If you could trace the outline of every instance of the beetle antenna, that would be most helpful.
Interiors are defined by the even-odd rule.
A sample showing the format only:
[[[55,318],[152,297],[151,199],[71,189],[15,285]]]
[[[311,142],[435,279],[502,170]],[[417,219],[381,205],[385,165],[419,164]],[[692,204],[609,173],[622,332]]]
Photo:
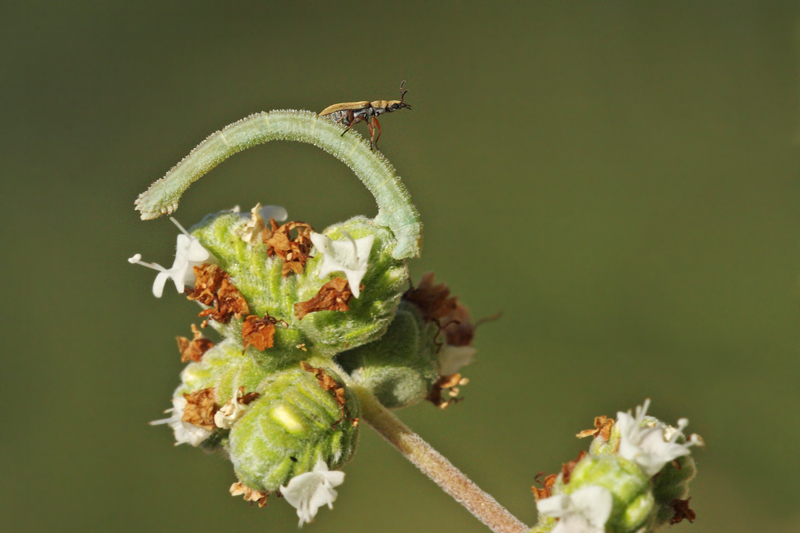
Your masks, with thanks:
[[[400,87],[401,93],[401,98],[400,102],[403,103],[404,97],[408,90],[404,90],[404,85],[406,81],[407,80],[403,80],[401,83]]]

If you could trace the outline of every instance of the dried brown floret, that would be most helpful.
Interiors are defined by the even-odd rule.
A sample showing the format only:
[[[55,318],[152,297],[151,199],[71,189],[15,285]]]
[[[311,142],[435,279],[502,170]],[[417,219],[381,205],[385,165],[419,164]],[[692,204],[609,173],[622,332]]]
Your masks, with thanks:
[[[450,296],[450,290],[444,283],[434,285],[434,273],[426,273],[417,287],[412,287],[402,297],[413,304],[421,311],[424,320],[435,322],[446,335],[446,344],[453,346],[467,346],[472,344],[476,328],[482,323],[500,318],[501,313],[480,320],[473,324],[468,309],[458,301],[458,296]],[[438,333],[434,342],[440,348],[442,343],[438,342]]]
[[[458,373],[445,376],[440,376],[439,380],[433,385],[426,399],[430,401],[436,406],[445,409],[450,405],[461,401],[464,399],[456,397],[460,391],[459,387],[464,386],[468,383],[468,379],[463,377]],[[446,398],[443,397],[445,392],[447,393]]]
[[[562,480],[564,484],[568,484],[570,479],[571,474],[575,467],[586,455],[586,451],[582,451],[578,454],[577,458],[562,465]]]
[[[209,264],[202,265],[194,266],[193,269],[195,276],[195,286],[193,290],[187,290],[187,296],[189,300],[195,300],[205,305],[210,306],[214,305],[216,300],[216,294],[220,286],[221,282],[228,274],[217,265]]]
[[[457,346],[466,346],[472,343],[474,336],[475,328],[472,323],[470,314],[467,307],[457,301],[455,307],[451,313],[442,318],[443,329],[446,335],[446,341],[448,345]]]
[[[333,424],[333,428],[340,423],[345,417],[346,403],[346,392],[343,386],[339,385],[334,378],[325,372],[324,369],[315,367],[309,364],[305,361],[301,361],[300,365],[303,370],[313,374],[317,380],[322,389],[331,393],[340,409],[341,415],[340,419]],[[358,418],[349,419],[355,427],[358,423]]]
[[[313,230],[311,226],[302,222],[291,222],[278,226],[274,219],[270,219],[270,226],[263,229],[262,238],[267,247],[267,253],[269,257],[279,256],[284,262],[282,268],[282,276],[286,277],[291,271],[299,275],[303,273],[304,266],[309,258],[309,254],[313,246],[310,235]],[[297,230],[297,234],[293,239],[291,235],[292,230]]]
[[[195,300],[210,307],[202,312],[197,316],[204,317],[208,316],[220,323],[228,323],[234,315],[237,319],[249,312],[249,307],[245,299],[231,282],[228,273],[216,265],[208,264],[193,267],[196,279],[194,290],[187,294],[188,300]]]
[[[267,506],[267,498],[271,492],[265,491],[258,491],[250,488],[240,482],[237,482],[232,484],[229,490],[231,495],[234,496],[243,495],[245,501],[250,501],[251,507],[254,502],[258,503],[259,508]]]
[[[693,523],[696,518],[696,514],[694,510],[690,509],[689,504],[690,498],[685,500],[679,499],[674,499],[670,504],[674,511],[674,515],[670,520],[670,524],[673,525],[678,523],[685,519],[692,523]]]
[[[272,347],[274,344],[274,337],[276,329],[275,324],[279,321],[267,314],[262,318],[256,315],[251,315],[247,316],[242,325],[243,348],[243,352],[251,345],[257,349],[262,351]]]
[[[249,312],[249,307],[246,301],[239,291],[230,281],[229,276],[221,281],[220,290],[217,293],[217,313],[210,315],[218,321],[220,320],[215,316],[218,315],[230,320],[231,314],[238,318]]]
[[[208,388],[191,393],[185,393],[183,395],[187,402],[181,421],[189,423],[210,430],[215,429],[214,416],[219,407],[215,403],[215,388]]]
[[[603,415],[594,418],[594,429],[583,430],[576,435],[579,438],[583,438],[591,436],[594,437],[599,435],[603,440],[608,441],[615,421]]]
[[[210,339],[204,337],[198,328],[193,323],[191,326],[194,338],[191,340],[185,337],[180,336],[176,338],[181,356],[181,362],[193,361],[197,362],[201,361],[203,354],[215,345]]]
[[[444,284],[434,285],[434,272],[425,273],[417,287],[409,289],[403,296],[405,300],[415,304],[422,314],[425,321],[439,320],[455,311],[457,306],[457,296],[451,296],[449,288]]]
[[[256,392],[245,393],[245,387],[243,386],[238,388],[238,393],[235,397],[240,404],[244,405],[248,405],[260,397],[260,394]]]
[[[352,293],[348,281],[344,278],[337,277],[328,282],[323,285],[315,296],[308,301],[296,303],[294,307],[295,316],[300,320],[309,313],[326,310],[344,312],[350,309],[348,303],[352,296]]]
[[[545,473],[541,472],[535,476],[535,481],[544,487],[540,489],[534,486],[531,487],[536,501],[550,497],[552,494],[552,488],[555,483],[557,478],[557,474],[551,474],[546,476],[542,482],[539,478]]]

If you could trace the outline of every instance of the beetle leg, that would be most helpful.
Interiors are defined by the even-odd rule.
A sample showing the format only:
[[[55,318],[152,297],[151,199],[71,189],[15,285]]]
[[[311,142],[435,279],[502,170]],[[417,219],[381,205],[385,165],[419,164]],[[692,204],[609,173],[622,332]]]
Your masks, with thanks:
[[[381,135],[382,131],[381,127],[377,119],[378,118],[373,116],[372,121],[374,125],[377,129],[378,133],[374,140],[375,147],[377,150],[377,144],[378,140]]]
[[[343,115],[342,119],[346,116],[348,120],[348,123],[345,129],[341,135],[342,136],[350,130],[355,123],[356,122],[354,118],[354,113],[352,109],[351,109],[349,110],[348,110],[346,115]]]
[[[374,134],[374,129],[370,119],[367,119],[366,122],[370,136],[370,148],[372,151]]]

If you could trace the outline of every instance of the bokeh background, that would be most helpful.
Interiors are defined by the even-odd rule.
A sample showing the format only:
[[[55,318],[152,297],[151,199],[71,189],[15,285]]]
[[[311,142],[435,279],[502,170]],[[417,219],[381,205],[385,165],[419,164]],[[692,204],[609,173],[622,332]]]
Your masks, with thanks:
[[[442,412],[427,404],[401,411],[399,416],[528,524],[536,520],[530,487],[537,471],[554,471],[589,443],[573,438],[599,414],[613,415],[651,397],[655,415],[671,422],[684,415],[708,443],[696,456],[700,472],[692,491],[698,521],[673,528],[692,532],[799,531],[800,425],[800,190],[798,8],[797,2],[418,2],[29,2],[2,2],[0,61],[3,362],[0,381],[4,423],[0,443],[0,513],[3,531],[296,531],[295,510],[275,499],[267,509],[251,508],[226,492],[234,477],[229,463],[186,446],[174,448],[170,430],[146,426],[167,407],[181,367],[173,337],[187,334],[196,307],[168,291],[159,301],[150,294],[153,274],[125,261],[137,251],[149,260],[171,265],[176,230],[166,219],[141,223],[132,200],[208,134],[252,112],[280,108],[321,109],[334,102],[397,97],[399,80],[406,79],[412,109],[385,117],[382,149],[405,179],[425,222],[423,258],[412,263],[415,278],[432,269],[481,317],[503,310],[503,319],[478,330],[479,361],[467,369],[466,401]],[[312,147],[277,142],[236,156],[188,191],[176,216],[185,226],[220,208],[275,203],[318,228],[356,214],[375,214],[372,199],[342,164]],[[309,532],[485,531],[482,526],[366,427],[333,513],[323,509]]]

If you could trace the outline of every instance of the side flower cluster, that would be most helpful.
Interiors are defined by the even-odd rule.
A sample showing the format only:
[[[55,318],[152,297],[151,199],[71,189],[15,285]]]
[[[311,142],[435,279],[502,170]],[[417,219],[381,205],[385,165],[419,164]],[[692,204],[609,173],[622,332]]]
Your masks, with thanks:
[[[537,533],[602,533],[606,531],[641,533],[654,531],[667,522],[674,524],[686,519],[693,522],[695,515],[688,505],[688,483],[694,477],[695,469],[690,448],[702,444],[702,439],[694,434],[686,438],[682,432],[688,423],[686,419],[680,419],[676,428],[646,415],[651,401],[646,400],[643,406],[636,408],[634,413],[619,412],[615,421],[602,416],[595,419],[595,428],[578,433],[578,437],[594,436],[589,454],[583,452],[575,460],[563,465],[560,473],[547,476],[540,483],[541,487],[533,487],[540,516],[539,524],[533,531]]]

